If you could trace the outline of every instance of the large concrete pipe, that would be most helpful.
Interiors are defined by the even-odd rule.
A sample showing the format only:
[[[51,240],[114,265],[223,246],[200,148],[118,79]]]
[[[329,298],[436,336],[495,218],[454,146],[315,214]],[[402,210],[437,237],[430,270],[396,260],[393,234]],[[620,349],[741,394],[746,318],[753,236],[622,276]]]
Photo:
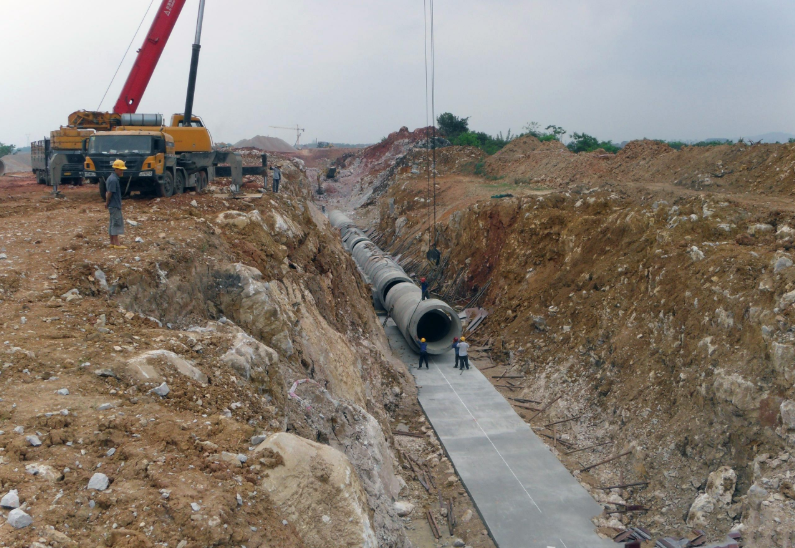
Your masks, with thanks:
[[[5,165],[3,161],[1,159],[0,162],[0,176],[4,175],[5,173]]]
[[[447,303],[437,299],[430,299],[423,301],[421,291],[392,257],[382,251],[363,234],[352,221],[339,211],[335,210],[329,213],[330,223],[340,231],[347,248],[371,285],[374,289],[374,296],[388,311],[406,340],[415,351],[419,350],[418,340],[425,337],[429,354],[441,354],[450,349],[454,338],[462,334],[462,326],[457,314]]]
[[[412,283],[398,283],[387,292],[386,305],[393,319],[406,340],[415,351],[419,351],[418,341],[421,337],[426,339],[428,353],[433,354],[441,354],[449,350],[452,346],[454,337],[460,337],[462,333],[462,326],[457,314],[448,304],[438,299],[422,300],[421,289]]]

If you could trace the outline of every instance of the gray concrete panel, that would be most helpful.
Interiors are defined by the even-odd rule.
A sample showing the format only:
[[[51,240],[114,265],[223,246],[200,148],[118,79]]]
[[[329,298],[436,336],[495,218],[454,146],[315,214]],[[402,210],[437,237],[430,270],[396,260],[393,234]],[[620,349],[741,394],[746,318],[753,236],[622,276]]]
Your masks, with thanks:
[[[419,401],[465,487],[472,497],[492,537],[500,548],[604,548],[617,546],[611,541],[599,538],[590,519],[602,511],[601,507],[566,469],[482,373],[472,366],[461,373],[453,368],[454,356],[453,351],[431,357],[429,370],[416,370],[418,356],[410,349],[391,319],[386,330],[393,352],[410,366],[419,387]]]

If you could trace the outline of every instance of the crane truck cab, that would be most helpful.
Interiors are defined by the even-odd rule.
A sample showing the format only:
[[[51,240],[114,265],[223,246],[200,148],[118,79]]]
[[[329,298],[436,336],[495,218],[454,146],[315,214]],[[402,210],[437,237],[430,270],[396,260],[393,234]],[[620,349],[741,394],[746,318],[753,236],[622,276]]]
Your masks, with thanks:
[[[173,115],[170,127],[162,124],[162,116],[157,114],[125,114],[120,117],[121,124],[108,131],[99,131],[86,141],[85,177],[100,181],[100,194],[104,200],[105,190],[104,180],[114,171],[110,167],[115,159],[124,160],[128,168],[122,181],[122,187],[125,195],[132,191],[153,191],[157,196],[168,197],[188,190],[203,191],[213,177],[219,164],[230,164],[233,183],[239,186],[242,181],[242,160],[238,154],[214,150],[210,133],[198,116],[191,116],[191,126],[183,126],[184,115],[178,114]]]
[[[178,171],[174,139],[160,128],[144,129],[140,127],[118,127],[111,131],[98,132],[86,140],[85,151],[85,177],[99,180],[99,194],[104,200],[106,190],[105,181],[113,172],[112,163],[119,158],[125,162],[127,169],[121,181],[124,196],[133,191],[152,192],[161,197],[167,197],[182,191],[184,184],[180,188],[179,183],[184,181],[184,175]]]

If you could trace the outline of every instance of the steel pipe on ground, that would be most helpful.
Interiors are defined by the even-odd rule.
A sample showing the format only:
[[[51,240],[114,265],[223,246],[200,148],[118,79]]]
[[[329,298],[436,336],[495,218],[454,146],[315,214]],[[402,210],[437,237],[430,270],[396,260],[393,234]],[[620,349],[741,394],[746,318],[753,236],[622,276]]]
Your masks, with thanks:
[[[441,354],[450,349],[454,338],[461,336],[462,328],[458,314],[446,303],[438,299],[423,300],[420,288],[416,286],[397,262],[381,250],[364,235],[348,217],[338,210],[329,212],[329,219],[332,225],[340,231],[346,247],[365,276],[374,289],[374,296],[388,311],[406,340],[415,351],[419,351],[419,339],[425,338],[429,354]]]

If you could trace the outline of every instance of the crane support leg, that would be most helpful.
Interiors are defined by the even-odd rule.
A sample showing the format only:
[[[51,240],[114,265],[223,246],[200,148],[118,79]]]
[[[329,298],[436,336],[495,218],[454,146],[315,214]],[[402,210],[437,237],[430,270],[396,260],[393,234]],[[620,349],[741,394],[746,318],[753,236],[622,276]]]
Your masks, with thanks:
[[[61,181],[61,176],[63,167],[67,162],[67,158],[65,154],[56,153],[51,158],[49,162],[49,173],[51,184],[53,188],[52,195],[55,197],[59,197],[60,193],[58,189]]]
[[[219,152],[215,154],[217,163],[224,163],[229,165],[231,169],[232,184],[231,185],[233,194],[241,192],[243,171],[242,157],[239,153],[223,152]],[[223,172],[223,170],[216,169],[216,177],[219,171]]]

